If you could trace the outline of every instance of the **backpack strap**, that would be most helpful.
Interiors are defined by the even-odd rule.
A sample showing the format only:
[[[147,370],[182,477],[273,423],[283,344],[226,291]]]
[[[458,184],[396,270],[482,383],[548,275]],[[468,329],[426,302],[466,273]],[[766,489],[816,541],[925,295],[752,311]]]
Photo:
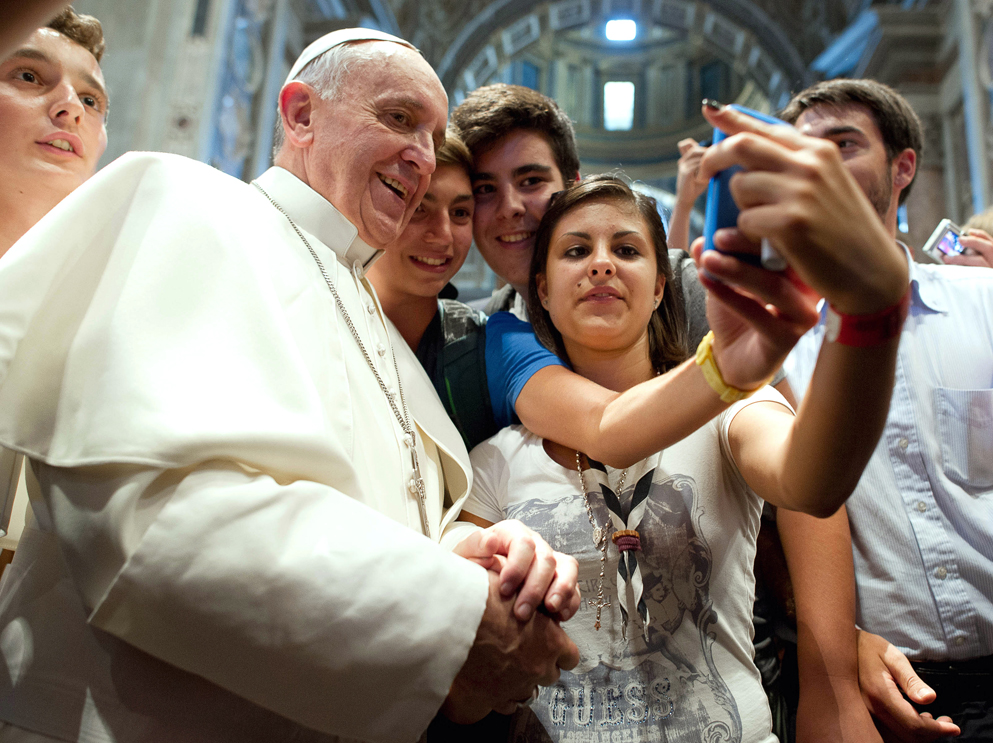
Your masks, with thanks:
[[[497,432],[493,414],[488,385],[485,354],[486,342],[485,326],[487,317],[483,313],[455,300],[441,299],[438,301],[442,332],[444,340],[439,360],[441,379],[436,381],[438,391],[446,410],[461,433],[468,449]]]

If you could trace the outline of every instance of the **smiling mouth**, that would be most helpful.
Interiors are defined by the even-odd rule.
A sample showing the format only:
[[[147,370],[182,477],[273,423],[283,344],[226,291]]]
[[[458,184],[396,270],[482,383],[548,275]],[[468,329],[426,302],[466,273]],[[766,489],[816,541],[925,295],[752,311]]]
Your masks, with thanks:
[[[412,256],[412,259],[430,266],[442,266],[450,262],[450,258],[434,258],[419,256]]]
[[[73,146],[67,141],[63,139],[55,139],[45,143],[49,145],[68,152],[75,152]]]
[[[514,243],[526,240],[534,236],[536,232],[530,231],[528,232],[521,232],[497,237],[497,242],[508,243]]]
[[[399,181],[380,174],[379,175],[380,180],[401,199],[406,200],[407,194],[407,189]]]

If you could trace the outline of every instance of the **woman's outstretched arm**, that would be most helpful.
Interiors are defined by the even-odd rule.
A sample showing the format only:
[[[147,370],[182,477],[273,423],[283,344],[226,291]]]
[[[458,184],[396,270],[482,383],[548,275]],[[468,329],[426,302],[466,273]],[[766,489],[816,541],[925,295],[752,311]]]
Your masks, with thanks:
[[[664,374],[620,393],[603,387],[561,366],[548,366],[533,374],[516,398],[515,409],[522,422],[535,434],[586,454],[613,467],[626,467],[684,438],[727,407],[706,380],[699,366],[691,359]],[[789,274],[774,274],[763,271],[742,280],[744,289],[765,295],[765,304],[746,317],[736,315],[734,323],[712,324],[716,336],[715,357],[720,368],[734,370],[725,379],[735,387],[746,390],[760,388],[781,365],[789,350],[817,320],[816,298]]]
[[[708,120],[733,135],[708,149],[701,164],[702,178],[736,164],[746,168],[732,179],[732,192],[742,208],[737,229],[718,232],[714,240],[722,250],[755,252],[759,238],[766,238],[785,257],[795,275],[826,300],[845,332],[835,338],[827,332],[807,393],[793,421],[784,407],[766,402],[749,406],[736,415],[729,431],[732,453],[745,479],[756,492],[774,504],[824,517],[835,512],[855,487],[885,425],[895,374],[897,351],[909,286],[908,261],[849,171],[835,142],[804,136],[790,127],[765,125],[727,108],[717,112],[705,110]],[[733,289],[744,282],[753,285],[769,272],[711,250],[697,259],[707,273],[700,278],[711,292],[710,321],[716,332],[723,324],[735,325],[735,317],[761,311],[765,297]],[[855,324],[864,330],[845,336]]]

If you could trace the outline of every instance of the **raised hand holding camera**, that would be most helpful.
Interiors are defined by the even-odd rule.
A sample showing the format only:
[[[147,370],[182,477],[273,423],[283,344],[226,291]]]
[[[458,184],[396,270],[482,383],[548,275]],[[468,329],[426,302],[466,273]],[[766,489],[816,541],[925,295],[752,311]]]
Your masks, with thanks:
[[[906,291],[909,279],[905,256],[886,231],[875,210],[844,165],[838,148],[833,142],[806,136],[791,127],[768,124],[728,107],[713,108],[714,104],[703,107],[706,119],[730,136],[710,147],[701,162],[699,178],[708,178],[737,165],[744,169],[730,176],[729,190],[740,209],[736,227],[716,230],[712,238],[717,251],[704,251],[700,264],[714,279],[732,281],[742,261],[724,254],[741,250],[745,242],[752,244],[753,253],[764,237],[783,256],[801,280],[826,299],[841,313],[856,315],[873,313],[897,303]]]
[[[705,242],[704,250],[720,250],[714,244],[714,234],[718,229],[736,227],[739,209],[730,192],[730,178],[743,168],[736,165],[714,174],[710,179],[707,194],[704,238]],[[787,264],[780,254],[773,248],[767,239],[763,238],[761,244],[761,256],[755,256],[748,253],[738,253],[739,258],[751,264],[775,271],[785,270]],[[786,122],[746,107],[731,103],[730,108],[769,124],[773,125],[790,126]],[[716,144],[728,136],[719,128],[715,127],[712,143]],[[704,101],[704,105],[712,104],[712,101]]]

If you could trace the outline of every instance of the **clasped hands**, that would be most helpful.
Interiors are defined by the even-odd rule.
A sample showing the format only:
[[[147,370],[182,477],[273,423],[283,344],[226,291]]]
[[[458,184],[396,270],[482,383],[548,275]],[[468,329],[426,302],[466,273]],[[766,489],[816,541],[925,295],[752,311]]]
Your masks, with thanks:
[[[464,724],[478,721],[492,710],[506,714],[513,712],[519,704],[530,700],[537,686],[552,684],[557,680],[561,669],[568,670],[576,666],[579,660],[578,650],[559,624],[572,617],[579,608],[578,565],[574,558],[555,551],[538,535],[518,521],[504,521],[473,533],[453,549],[454,553],[475,562],[488,570],[489,590],[486,607],[469,655],[456,677],[441,711],[454,722]]]

